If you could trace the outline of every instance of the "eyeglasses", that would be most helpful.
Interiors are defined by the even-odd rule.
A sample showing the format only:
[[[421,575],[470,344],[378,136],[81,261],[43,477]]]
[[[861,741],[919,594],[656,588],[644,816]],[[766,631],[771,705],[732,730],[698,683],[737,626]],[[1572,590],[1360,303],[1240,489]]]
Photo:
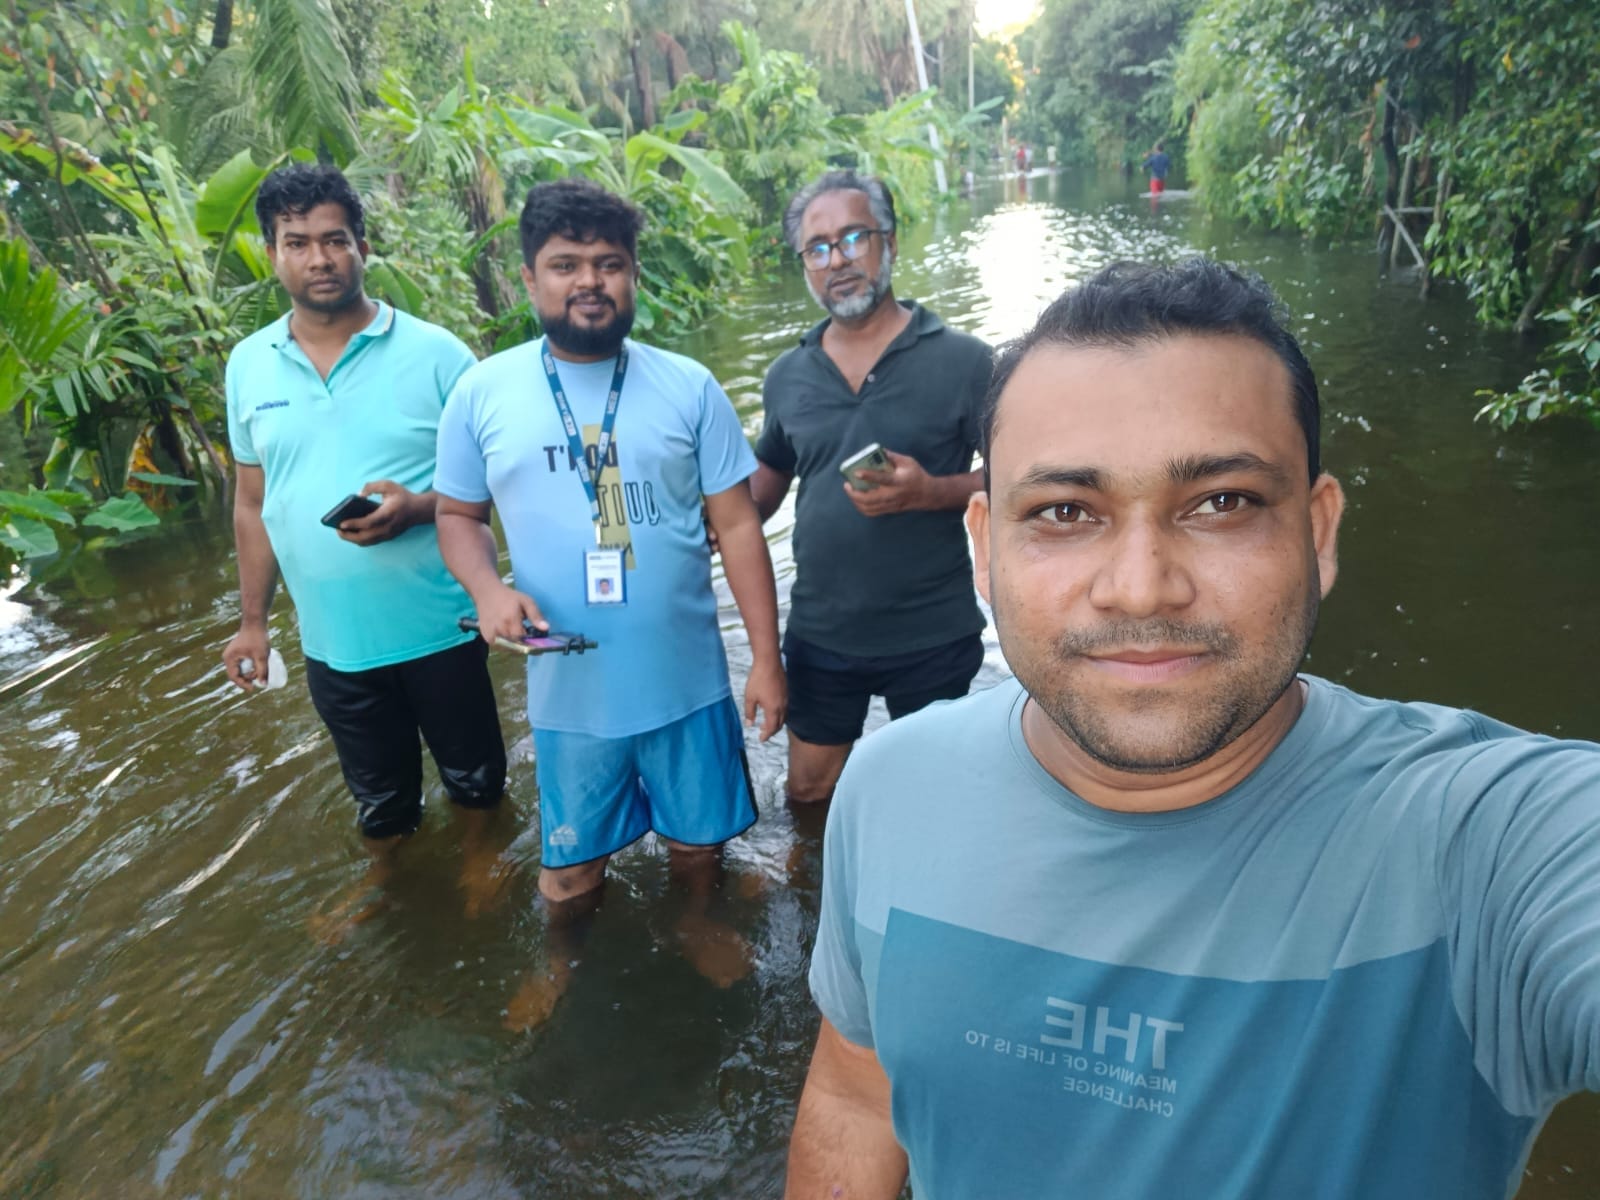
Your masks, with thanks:
[[[833,251],[836,246],[845,262],[853,262],[866,254],[870,244],[869,240],[872,235],[886,234],[890,231],[882,229],[862,229],[849,232],[834,242],[821,242],[807,246],[799,252],[799,258],[808,270],[825,270],[831,261]]]

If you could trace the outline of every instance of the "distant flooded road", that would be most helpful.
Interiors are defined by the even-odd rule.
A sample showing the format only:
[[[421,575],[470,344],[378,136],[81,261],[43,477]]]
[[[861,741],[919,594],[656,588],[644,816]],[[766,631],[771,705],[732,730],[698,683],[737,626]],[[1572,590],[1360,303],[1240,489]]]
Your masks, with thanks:
[[[468,916],[446,804],[430,773],[430,818],[408,849],[389,907],[339,940],[317,937],[318,920],[359,880],[365,863],[333,750],[309,702],[289,603],[279,598],[272,634],[290,662],[291,687],[245,699],[224,681],[218,653],[238,622],[230,533],[222,512],[181,523],[0,601],[0,1186],[0,1197],[512,1200],[778,1196],[788,1128],[817,1022],[804,981],[820,882],[819,818],[784,808],[782,741],[750,751],[763,819],[729,850],[729,881],[718,912],[756,947],[755,972],[726,991],[713,988],[679,955],[668,910],[665,854],[649,840],[617,857],[583,965],[550,1022],[529,1036],[505,1032],[500,1012],[544,947],[534,879],[539,843],[519,662],[494,660],[514,774],[504,836],[522,869],[493,909]],[[1323,386],[1325,461],[1349,491],[1339,584],[1324,608],[1309,668],[1374,695],[1470,706],[1536,731],[1600,740],[1600,663],[1599,435],[1571,425],[1501,438],[1472,423],[1475,389],[1512,385],[1531,364],[1527,346],[1474,328],[1457,298],[1418,302],[1413,285],[1379,278],[1372,254],[1250,235],[1205,220],[1180,197],[1153,210],[1121,176],[1068,175],[984,184],[978,196],[903,234],[896,290],[991,341],[1020,333],[1062,288],[1112,259],[1203,251],[1255,267],[1284,294]],[[755,431],[762,372],[818,318],[795,269],[779,285],[753,288],[713,324],[673,345],[711,364]],[[1540,1140],[1521,1196],[1528,1200],[1600,1198],[1600,1102],[1589,1096],[1563,1106]],[[783,593],[792,572],[789,505],[768,526]],[[739,676],[748,662],[736,613],[719,578],[730,657]],[[1005,673],[991,633],[981,687]]]

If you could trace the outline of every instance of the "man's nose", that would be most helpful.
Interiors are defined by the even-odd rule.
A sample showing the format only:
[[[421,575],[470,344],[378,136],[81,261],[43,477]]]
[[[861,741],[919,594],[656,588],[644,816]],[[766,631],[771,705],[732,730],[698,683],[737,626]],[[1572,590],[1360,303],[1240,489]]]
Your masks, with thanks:
[[[1091,585],[1090,600],[1097,607],[1136,618],[1146,618],[1186,607],[1195,599],[1194,581],[1178,542],[1178,535],[1151,518],[1129,521],[1110,531],[1104,543],[1105,555]]]

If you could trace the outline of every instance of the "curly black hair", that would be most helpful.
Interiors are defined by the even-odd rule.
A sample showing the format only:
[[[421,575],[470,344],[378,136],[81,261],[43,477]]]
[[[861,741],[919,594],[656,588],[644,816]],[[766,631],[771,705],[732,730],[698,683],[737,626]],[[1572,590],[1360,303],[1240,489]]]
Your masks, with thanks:
[[[364,211],[359,197],[345,176],[335,167],[323,164],[297,163],[271,173],[263,181],[256,196],[255,209],[263,237],[269,245],[275,244],[277,220],[283,215],[302,216],[313,208],[326,203],[337,203],[345,210],[351,230],[358,241],[365,240]]]
[[[525,264],[531,267],[539,250],[551,237],[560,236],[581,242],[604,240],[624,248],[637,263],[637,239],[645,224],[644,212],[625,199],[586,179],[569,178],[536,185],[529,190],[519,221],[519,230]]]

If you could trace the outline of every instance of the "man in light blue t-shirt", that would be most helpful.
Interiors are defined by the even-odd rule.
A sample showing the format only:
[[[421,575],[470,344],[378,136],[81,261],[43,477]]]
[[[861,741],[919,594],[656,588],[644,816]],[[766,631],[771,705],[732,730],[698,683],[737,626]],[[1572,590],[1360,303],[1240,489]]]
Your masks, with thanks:
[[[824,1019],[792,1136],[787,1197],[893,1200],[909,1176],[917,1200],[1248,1198],[1501,1200],[1515,1192],[1533,1135],[1561,1096],[1600,1086],[1600,745],[1535,737],[1466,711],[1369,699],[1297,672],[1334,576],[1342,491],[1319,467],[1316,379],[1262,283],[1199,258],[1169,269],[1116,264],[1064,295],[998,361],[985,420],[986,487],[968,507],[978,577],[1016,680],[897,722],[860,745],[841,778],[826,834],[824,896],[810,984]]]
[[[631,341],[641,212],[587,180],[566,180],[533,187],[521,215],[524,283],[545,332],[541,339],[493,356],[462,376],[447,404],[438,441],[438,527],[446,563],[471,594],[483,638],[521,638],[531,629],[578,633],[599,645],[581,654],[529,657],[528,712],[534,735],[543,847],[540,885],[560,934],[595,905],[609,856],[653,830],[668,841],[676,872],[696,897],[678,924],[685,950],[705,974],[724,984],[748,969],[742,942],[704,913],[723,843],[753,824],[756,814],[712,591],[706,520],[718,536],[726,577],[749,636],[752,664],[742,706],[747,721],[763,712],[762,740],[779,730],[786,706],[772,566],[746,481],[757,466],[733,407],[707,369],[690,359]],[[572,942],[556,938],[547,971],[536,973],[512,1007],[508,1023],[524,1028],[542,1021],[567,984]],[[499,509],[516,585],[501,582],[490,509]]]
[[[465,829],[463,882],[473,903],[496,885],[489,822],[505,788],[505,755],[484,647],[456,626],[469,601],[444,567],[435,534],[432,486],[437,426],[445,397],[475,356],[451,333],[367,298],[362,281],[366,245],[360,200],[342,174],[332,167],[298,164],[273,173],[262,183],[255,206],[270,259],[293,304],[291,313],[242,341],[229,357],[226,375],[228,426],[237,475],[234,521],[240,577],[240,629],[222,654],[231,680],[247,692],[270,680],[267,616],[280,572],[296,605],[311,697],[333,738],[346,782],[358,802],[360,829],[380,882],[398,844],[418,827],[422,814],[421,730]],[[379,496],[339,515],[332,511],[350,496]]]

